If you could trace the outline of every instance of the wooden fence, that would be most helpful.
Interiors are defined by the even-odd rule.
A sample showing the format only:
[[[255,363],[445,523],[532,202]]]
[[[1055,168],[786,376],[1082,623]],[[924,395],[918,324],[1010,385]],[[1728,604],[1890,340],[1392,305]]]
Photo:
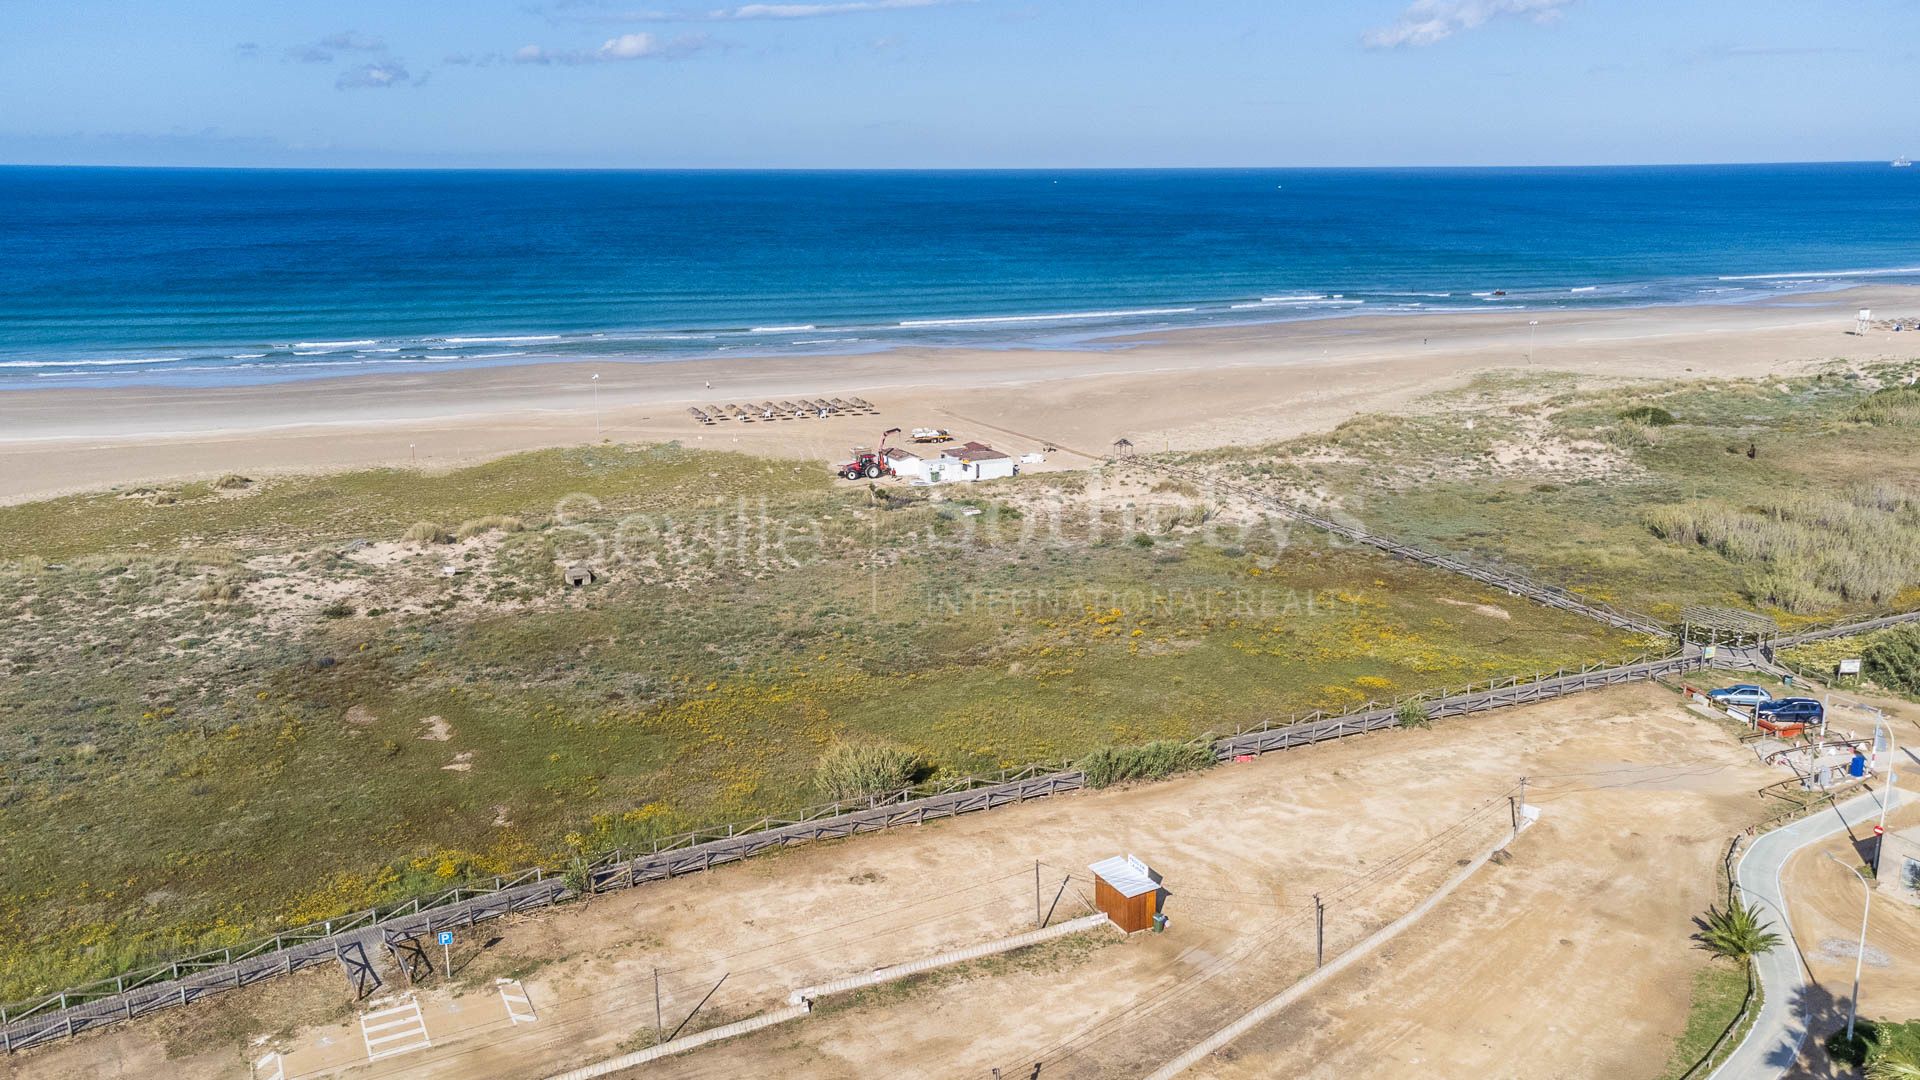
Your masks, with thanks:
[[[644,853],[616,851],[577,871],[536,868],[289,931],[242,946],[209,951],[0,1009],[0,1046],[10,1052],[143,1015],[318,964],[386,948],[426,939],[442,929],[467,926],[509,914],[544,907],[586,892],[609,891],[707,870],[782,847],[932,821],[1085,788],[1085,775],[1069,767],[1033,766],[995,778],[946,781],[931,792],[914,788],[852,808],[838,802],[797,816],[696,831],[662,839]],[[1696,670],[1704,665],[1696,656],[1678,656],[1609,667],[1497,680],[1420,702],[1429,718],[1454,717]],[[1405,701],[1338,716],[1316,714],[1257,725],[1219,739],[1206,735],[1220,761],[1257,755],[1397,726]]]
[[[1454,556],[1433,552],[1303,509],[1251,486],[1228,482],[1197,470],[1149,462],[1150,466],[1194,483],[1230,493],[1263,507],[1288,520],[1298,522],[1357,544],[1372,547],[1392,555],[1474,580],[1540,604],[1591,618],[1618,629],[1659,637],[1675,637],[1672,628],[1653,618],[1613,606],[1557,586],[1541,583],[1509,570],[1475,564]]]

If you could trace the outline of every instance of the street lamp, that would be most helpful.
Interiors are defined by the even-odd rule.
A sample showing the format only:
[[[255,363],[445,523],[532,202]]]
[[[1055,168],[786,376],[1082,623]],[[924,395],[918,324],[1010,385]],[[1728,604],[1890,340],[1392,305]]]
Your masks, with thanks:
[[[1539,324],[1538,320],[1529,320],[1529,343],[1527,353],[1527,363],[1531,365],[1531,359],[1534,346],[1535,334],[1535,329]]]
[[[1872,891],[1872,887],[1857,867],[1848,866],[1836,857],[1830,851],[1825,853],[1829,859],[1851,871],[1860,881],[1865,892],[1860,936],[1856,956],[1856,970],[1854,976],[1852,993],[1849,1005],[1849,1018],[1847,1028],[1847,1039],[1850,1044],[1854,1037],[1860,983]]]
[[[596,442],[602,438],[601,420],[597,389],[600,376],[597,372],[591,376],[590,382],[592,393],[596,438]]]
[[[1876,721],[1875,738],[1876,757],[1884,740],[1886,747],[1886,774],[1880,798],[1880,814],[1876,832],[1876,838],[1873,867],[1876,878],[1881,870],[1881,852],[1884,845],[1885,824],[1888,806],[1894,797],[1896,780],[1894,772],[1893,739],[1891,726]],[[1874,712],[1884,719],[1884,714],[1875,708]]]

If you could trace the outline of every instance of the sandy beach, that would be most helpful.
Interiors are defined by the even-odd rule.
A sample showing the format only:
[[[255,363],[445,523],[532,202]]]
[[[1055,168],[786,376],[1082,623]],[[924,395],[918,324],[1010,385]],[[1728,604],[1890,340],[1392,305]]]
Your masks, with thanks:
[[[1052,464],[1073,468],[1103,454],[1122,436],[1144,450],[1263,442],[1329,427],[1356,413],[1386,409],[1492,370],[1528,369],[1620,378],[1749,377],[1833,361],[1920,358],[1920,333],[1851,334],[1859,307],[1883,317],[1920,317],[1920,287],[1880,287],[1789,297],[1766,303],[1567,312],[1514,311],[1418,316],[1340,318],[1115,339],[1094,350],[903,350],[876,355],[651,363],[552,364],[207,389],[126,388],[14,391],[0,394],[0,502],[118,485],[204,477],[237,470],[259,475],[381,465],[452,466],[520,450],[591,442],[676,440],[708,448],[827,461],[889,427],[938,426],[1015,451],[1057,447]],[[702,426],[688,416],[689,405],[851,395],[871,400],[880,415]]]

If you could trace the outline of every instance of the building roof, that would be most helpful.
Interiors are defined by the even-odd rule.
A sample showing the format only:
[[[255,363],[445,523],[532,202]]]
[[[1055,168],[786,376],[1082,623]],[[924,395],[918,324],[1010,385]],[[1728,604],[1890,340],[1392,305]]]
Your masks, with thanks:
[[[943,456],[967,462],[984,460],[1005,459],[1008,455],[979,442],[969,442],[961,446],[944,449]]]
[[[898,459],[911,458],[916,460],[920,459],[918,455],[898,447],[889,447],[884,452],[884,456],[890,459]]]
[[[1146,864],[1130,854],[1124,857],[1113,857],[1090,865],[1089,869],[1098,877],[1124,896],[1129,898],[1157,890],[1160,883]]]

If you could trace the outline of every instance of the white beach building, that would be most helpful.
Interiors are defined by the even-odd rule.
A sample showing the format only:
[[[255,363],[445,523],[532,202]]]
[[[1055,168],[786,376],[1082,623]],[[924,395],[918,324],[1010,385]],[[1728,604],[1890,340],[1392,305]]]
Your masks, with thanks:
[[[928,460],[910,451],[897,447],[889,447],[884,452],[884,456],[897,477],[910,481],[929,481]]]
[[[981,443],[971,441],[955,447],[943,448],[939,461],[941,474],[935,482],[976,481],[1014,476],[1017,465],[1011,456]]]

